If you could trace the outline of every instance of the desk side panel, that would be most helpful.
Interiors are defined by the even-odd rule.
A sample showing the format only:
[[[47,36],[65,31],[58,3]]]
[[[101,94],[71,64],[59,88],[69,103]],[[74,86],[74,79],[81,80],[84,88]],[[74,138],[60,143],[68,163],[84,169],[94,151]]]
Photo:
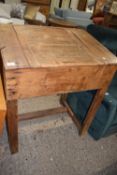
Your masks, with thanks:
[[[83,66],[79,67],[74,67],[49,68],[31,69],[21,69],[12,71],[8,71],[5,73],[6,81],[6,91],[7,99],[9,100],[25,98],[31,97],[42,96],[50,95],[60,93],[65,93],[75,91],[88,90],[95,89],[99,89],[102,87],[103,79],[102,77],[104,66]]]

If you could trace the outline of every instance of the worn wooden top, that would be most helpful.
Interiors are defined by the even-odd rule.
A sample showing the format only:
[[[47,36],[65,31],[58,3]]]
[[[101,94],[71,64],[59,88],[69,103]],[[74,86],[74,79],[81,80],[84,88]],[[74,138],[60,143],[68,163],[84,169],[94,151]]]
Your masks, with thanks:
[[[23,68],[31,68],[48,67],[80,65],[102,65],[106,64],[108,65],[117,64],[117,58],[85,31],[81,29],[54,28],[52,27],[32,26],[26,25],[22,26],[2,25],[0,27],[0,46],[3,60],[4,64],[5,70]]]

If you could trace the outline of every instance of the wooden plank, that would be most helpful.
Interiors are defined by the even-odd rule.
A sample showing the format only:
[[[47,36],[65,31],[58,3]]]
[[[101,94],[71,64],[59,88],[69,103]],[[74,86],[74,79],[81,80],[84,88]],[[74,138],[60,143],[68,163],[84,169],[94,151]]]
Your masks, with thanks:
[[[79,129],[80,131],[81,129],[81,123],[79,119],[78,120],[78,116],[77,118],[68,104],[66,100],[65,98],[64,100],[64,96],[61,100],[61,103],[65,106],[68,113],[71,118],[75,124]]]
[[[2,82],[1,77],[0,75],[0,136],[2,133],[5,120],[6,110],[6,103],[4,94]]]
[[[10,149],[12,154],[18,152],[18,114],[17,105],[17,101],[13,100],[15,101],[8,101],[7,104],[7,112],[6,121],[7,127],[8,137]]]
[[[4,31],[0,30],[1,39],[5,32],[6,33],[1,42],[5,43],[5,47],[2,51],[2,55],[5,67],[5,69],[29,68],[50,67],[68,66],[77,65],[97,65],[110,64],[117,63],[117,58],[106,49],[98,42],[86,32],[82,30],[50,27],[29,26],[18,26],[10,27],[12,26],[3,27]],[[11,37],[13,38],[11,44]],[[15,49],[18,52],[14,52]]]
[[[75,63],[75,64],[82,65],[95,65],[100,64],[101,66],[104,62],[102,57],[97,59],[98,55],[94,54],[91,54],[87,48],[87,45],[84,44],[82,36],[84,33],[82,30],[72,29],[59,28],[47,27],[36,27],[32,26],[28,27],[20,26],[15,26],[15,29],[25,55],[29,63],[32,68],[43,67],[58,66],[71,65]],[[92,38],[92,51],[93,49],[98,50],[94,48],[97,44],[96,40]],[[88,43],[88,41],[87,32],[85,32],[85,35],[87,39],[86,43]],[[76,36],[81,35],[81,38]],[[75,31],[75,34],[71,31]],[[105,55],[103,52],[103,56]],[[115,56],[114,58],[113,58],[115,61]],[[108,52],[107,49],[106,52]],[[102,47],[104,46],[99,46]]]
[[[92,36],[84,30],[78,30],[78,33],[76,30],[72,30],[72,31],[83,44],[85,48],[86,47],[87,48],[87,52],[89,52],[91,56],[92,56],[99,61],[107,65],[108,64],[116,64],[117,66],[117,61],[116,56],[115,56],[106,48]]]
[[[97,111],[99,106],[101,105],[101,100],[102,102],[105,92],[106,92],[105,89],[99,89],[99,91],[98,89],[91,105],[84,121],[81,129],[80,134],[83,135],[87,133],[87,131],[93,120],[96,112]]]
[[[74,66],[69,67],[59,67],[49,68],[29,69],[23,69],[11,71],[10,70],[5,73],[6,80],[5,83],[7,98],[8,99],[17,99],[36,96],[41,96],[50,95],[58,93],[70,92],[75,91],[95,89],[101,88],[103,79],[102,78],[103,68],[105,67],[101,66]]]
[[[45,117],[47,116],[56,114],[61,113],[67,112],[67,109],[64,107],[58,107],[58,108],[43,110],[44,111],[31,112],[33,113],[20,114],[18,117],[19,121],[24,120],[28,120],[36,118]]]
[[[5,68],[7,69],[8,67],[8,69],[24,67],[24,68],[29,67],[28,61],[26,59],[23,53],[23,51],[17,37],[17,35],[12,25],[0,25],[0,43],[1,53]]]

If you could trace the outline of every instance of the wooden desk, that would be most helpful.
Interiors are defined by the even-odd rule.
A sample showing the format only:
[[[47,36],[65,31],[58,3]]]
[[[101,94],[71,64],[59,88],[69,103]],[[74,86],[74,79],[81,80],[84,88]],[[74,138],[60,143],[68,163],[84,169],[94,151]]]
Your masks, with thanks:
[[[1,25],[0,28],[0,43],[2,43],[1,47],[3,48],[1,51],[1,55],[3,63],[3,70],[4,84],[6,96],[7,104],[7,124],[10,148],[12,153],[18,152],[18,120],[29,118],[36,117],[48,114],[52,114],[56,112],[61,112],[68,111],[73,120],[79,127],[79,123],[75,117],[65,100],[66,96],[64,95],[62,96],[61,101],[64,106],[58,109],[51,110],[33,113],[34,114],[22,115],[18,116],[17,109],[17,103],[18,99],[19,99],[56,94],[61,94],[76,91],[81,91],[86,90],[97,89],[97,92],[93,100],[89,110],[83,124],[80,129],[82,135],[88,130],[88,129],[102,100],[106,90],[116,70],[117,62],[116,57],[112,54],[84,30],[78,29],[48,27],[28,26],[23,26]]]

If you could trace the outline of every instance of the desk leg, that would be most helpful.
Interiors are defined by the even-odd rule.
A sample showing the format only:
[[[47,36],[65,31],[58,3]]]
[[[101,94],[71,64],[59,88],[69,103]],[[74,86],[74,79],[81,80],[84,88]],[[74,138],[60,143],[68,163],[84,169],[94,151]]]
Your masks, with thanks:
[[[18,152],[18,113],[17,115],[18,111],[17,106],[17,101],[13,100],[15,101],[8,101],[7,104],[7,115],[6,119],[7,129],[9,144],[11,152],[11,153],[15,153]]]
[[[80,132],[81,135],[84,135],[88,130],[92,122],[99,107],[100,106],[105,94],[106,90],[103,89],[99,89],[99,91],[98,89],[93,100],[91,104],[85,119],[82,125]]]
[[[104,97],[106,90],[107,89],[101,89],[97,90],[97,91],[93,100],[90,106],[88,113],[87,113],[84,121],[82,125],[80,122],[80,120],[78,120],[72,110],[68,104],[66,100],[67,98],[67,94],[63,94],[61,97],[61,104],[63,104],[67,109],[67,111],[72,119],[76,125],[80,130],[80,135],[82,135],[86,134],[92,122],[99,107]]]

